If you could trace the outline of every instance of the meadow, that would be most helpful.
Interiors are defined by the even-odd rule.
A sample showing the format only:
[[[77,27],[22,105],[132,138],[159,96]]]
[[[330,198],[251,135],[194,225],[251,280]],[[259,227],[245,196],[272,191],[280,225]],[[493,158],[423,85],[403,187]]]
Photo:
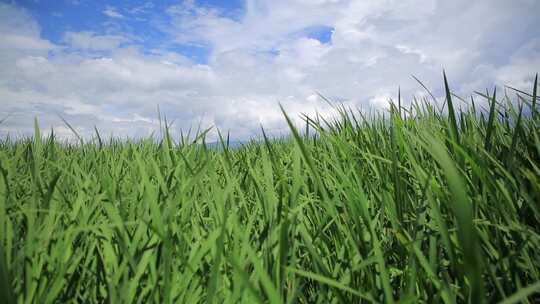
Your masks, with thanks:
[[[3,303],[419,303],[536,303],[540,302],[540,119],[536,104],[537,81],[529,93],[511,89],[478,93],[466,100],[452,94],[445,77],[444,82],[446,97],[444,108],[436,106],[429,98],[414,99],[404,107],[400,96],[385,113],[367,113],[336,105],[336,118],[304,117],[305,125],[296,127],[283,110],[292,135],[283,139],[264,136],[234,149],[229,147],[224,135],[217,150],[206,146],[204,133],[172,139],[167,122],[162,125],[163,139],[119,140],[102,138],[96,129],[95,139],[70,144],[41,132],[36,121],[34,137],[0,140],[0,297]]]

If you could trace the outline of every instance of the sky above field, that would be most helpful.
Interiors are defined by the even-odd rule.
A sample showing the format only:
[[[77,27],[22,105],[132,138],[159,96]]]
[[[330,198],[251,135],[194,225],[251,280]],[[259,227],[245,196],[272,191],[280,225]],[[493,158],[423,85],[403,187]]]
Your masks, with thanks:
[[[442,69],[446,70],[453,89],[466,97],[474,91],[505,84],[520,88],[531,88],[534,74],[540,71],[540,0],[457,0],[453,1],[419,0],[267,0],[108,1],[104,0],[44,0],[0,1],[0,121],[7,116],[0,126],[0,136],[32,134],[34,117],[38,117],[42,129],[53,128],[59,136],[70,137],[71,132],[59,117],[65,118],[82,136],[91,137],[95,125],[103,134],[124,137],[146,136],[159,129],[158,110],[170,121],[174,121],[174,130],[215,126],[239,141],[258,136],[261,123],[271,135],[286,134],[286,125],[279,108],[279,102],[296,119],[300,114],[331,113],[329,106],[317,93],[348,106],[366,109],[380,109],[385,107],[389,98],[395,98],[399,85],[404,99],[425,95],[425,91],[410,75],[416,76],[438,95],[442,87]]]

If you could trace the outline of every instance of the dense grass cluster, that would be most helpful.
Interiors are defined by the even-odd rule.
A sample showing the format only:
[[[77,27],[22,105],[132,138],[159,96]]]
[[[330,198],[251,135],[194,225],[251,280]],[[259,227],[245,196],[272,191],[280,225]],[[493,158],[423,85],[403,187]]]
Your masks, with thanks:
[[[202,133],[197,140],[173,140],[164,126],[164,140],[117,141],[103,142],[98,135],[93,143],[61,144],[52,136],[42,138],[36,123],[36,136],[25,140],[4,139],[0,144],[0,298],[19,303],[84,302],[131,303],[270,303],[423,302],[462,303],[539,301],[540,282],[540,157],[539,118],[535,107],[536,85],[533,93],[519,92],[515,99],[490,93],[475,97],[490,107],[481,111],[478,100],[459,100],[451,94],[445,81],[447,97],[444,112],[425,100],[417,100],[404,109],[399,99],[384,116],[367,116],[337,106],[337,119],[306,118],[306,131],[298,132],[285,114],[293,135],[286,139],[262,139],[231,150],[224,139],[220,150],[205,147]],[[457,102],[468,102],[467,110],[457,110]]]

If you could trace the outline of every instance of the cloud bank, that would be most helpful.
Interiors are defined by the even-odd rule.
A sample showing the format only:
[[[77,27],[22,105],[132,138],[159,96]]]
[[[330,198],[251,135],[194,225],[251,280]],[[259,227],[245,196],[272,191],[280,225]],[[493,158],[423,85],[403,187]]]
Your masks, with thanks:
[[[330,113],[329,106],[317,96],[317,92],[353,107],[383,108],[388,98],[396,95],[399,85],[406,100],[423,93],[421,88],[409,75],[415,75],[436,92],[440,92],[442,68],[446,69],[456,93],[466,94],[495,85],[508,84],[524,88],[532,88],[532,79],[540,66],[540,22],[537,16],[540,2],[533,0],[428,1],[278,0],[273,1],[247,0],[241,13],[187,1],[167,7],[156,16],[147,13],[155,8],[152,4],[121,8],[106,5],[101,12],[110,19],[102,25],[102,31],[74,31],[66,29],[61,41],[52,41],[42,37],[40,25],[28,10],[13,4],[0,4],[0,118],[11,115],[0,127],[0,135],[31,134],[33,117],[38,116],[43,129],[53,127],[62,136],[72,136],[59,117],[64,117],[84,136],[91,137],[95,125],[104,133],[124,137],[146,136],[158,130],[157,107],[176,125],[174,130],[214,126],[241,141],[258,135],[261,123],[272,135],[286,134],[287,129],[279,109],[279,102],[296,118],[299,114]],[[145,36],[126,29],[122,22],[137,18],[164,38],[154,45],[145,44]],[[204,60],[191,58],[174,49],[179,46],[207,50]]]

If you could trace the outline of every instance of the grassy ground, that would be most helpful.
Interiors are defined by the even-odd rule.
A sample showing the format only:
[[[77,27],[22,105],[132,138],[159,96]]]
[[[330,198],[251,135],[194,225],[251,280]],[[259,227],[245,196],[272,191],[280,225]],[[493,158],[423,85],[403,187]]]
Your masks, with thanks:
[[[159,143],[151,140],[101,143],[101,139],[81,145],[60,144],[52,137],[42,139],[37,127],[34,139],[0,141],[0,298],[19,303],[82,302],[135,303],[266,303],[423,302],[462,303],[540,301],[540,231],[540,163],[539,114],[534,109],[536,92],[522,93],[515,100],[490,94],[466,101],[472,106],[466,112],[456,111],[458,100],[447,89],[446,115],[424,100],[403,109],[398,101],[384,117],[369,117],[340,108],[338,120],[308,119],[310,131],[301,134],[291,125],[292,137],[250,143],[238,149],[213,149],[168,138]],[[485,112],[472,105],[487,99],[490,107]]]

